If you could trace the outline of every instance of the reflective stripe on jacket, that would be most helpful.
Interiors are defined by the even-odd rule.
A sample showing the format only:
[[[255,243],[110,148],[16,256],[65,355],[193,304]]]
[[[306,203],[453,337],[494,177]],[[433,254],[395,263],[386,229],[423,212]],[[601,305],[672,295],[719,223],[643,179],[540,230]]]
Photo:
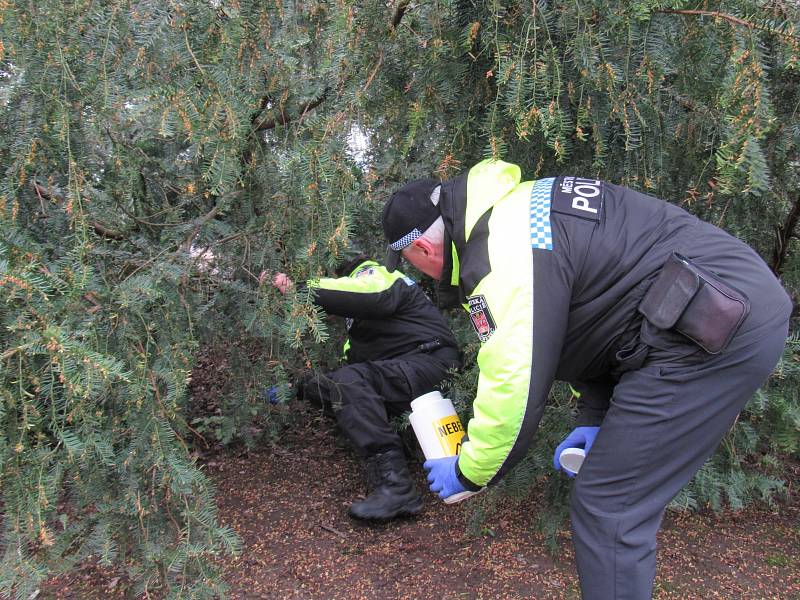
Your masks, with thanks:
[[[599,424],[625,359],[625,345],[637,336],[643,319],[637,312],[638,304],[670,254],[676,250],[751,298],[754,308],[748,321],[751,329],[785,312],[792,302],[761,259],[749,246],[718,228],[701,221],[677,206],[633,190],[593,179],[561,177],[522,182],[519,168],[513,164],[484,160],[467,173],[443,184],[439,204],[452,252],[443,269],[440,298],[457,297],[468,312],[482,344],[477,358],[480,372],[474,410],[456,467],[465,486],[474,488],[494,483],[525,455],[537,427],[554,378],[576,383],[585,412],[583,424]]]
[[[698,220],[678,207],[629,189],[590,179],[561,177],[522,182],[519,167],[499,161],[483,161],[461,176],[443,184],[439,203],[453,255],[445,266],[443,281],[458,286],[458,295],[482,343],[477,359],[480,373],[473,414],[458,463],[459,475],[465,485],[477,487],[494,483],[524,456],[539,422],[553,379],[590,382],[607,375],[616,344],[640,321],[635,310],[640,298],[670,252],[683,244]],[[596,386],[598,390],[612,390],[612,386]]]

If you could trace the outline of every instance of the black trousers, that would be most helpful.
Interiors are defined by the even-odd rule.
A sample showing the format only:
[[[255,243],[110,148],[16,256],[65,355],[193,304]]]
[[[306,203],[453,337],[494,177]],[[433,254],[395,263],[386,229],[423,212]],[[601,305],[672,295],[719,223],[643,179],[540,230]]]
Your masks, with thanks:
[[[350,364],[332,372],[316,376],[304,384],[303,395],[306,399],[332,412],[342,430],[348,437],[359,454],[365,457],[395,449],[403,449],[402,439],[390,424],[390,420],[410,410],[410,402],[417,397],[436,389],[445,378],[448,370],[458,366],[458,352],[453,348],[443,347],[428,353],[414,353],[391,359]]]
[[[718,355],[709,355],[675,332],[658,330],[644,320],[638,341],[641,365],[622,374],[597,437],[577,477],[571,500],[573,536],[583,599],[651,599],[656,566],[656,535],[666,506],[711,455],[750,398],[769,375],[779,359],[787,337],[790,305],[771,274],[757,272],[747,281],[736,282],[744,289],[752,301],[751,313],[728,348]]]

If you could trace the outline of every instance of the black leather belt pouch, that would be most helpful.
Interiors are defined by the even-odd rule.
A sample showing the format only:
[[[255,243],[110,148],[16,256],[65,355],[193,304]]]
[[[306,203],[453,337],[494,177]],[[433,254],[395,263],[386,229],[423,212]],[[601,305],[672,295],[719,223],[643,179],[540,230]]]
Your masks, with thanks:
[[[750,304],[746,296],[726,284],[713,274],[692,263],[682,255],[673,253],[665,263],[660,273],[645,295],[638,308],[639,312],[658,328],[677,331],[690,339],[708,353],[717,354],[728,345],[749,312]]]

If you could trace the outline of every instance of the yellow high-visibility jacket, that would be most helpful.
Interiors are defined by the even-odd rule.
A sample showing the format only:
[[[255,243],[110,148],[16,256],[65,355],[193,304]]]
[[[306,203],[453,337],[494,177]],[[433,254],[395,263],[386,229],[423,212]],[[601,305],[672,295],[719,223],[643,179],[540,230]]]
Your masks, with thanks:
[[[554,378],[577,383],[584,404],[607,403],[612,389],[616,353],[627,336],[642,323],[635,307],[671,251],[683,248],[693,229],[702,222],[679,207],[623,187],[589,178],[563,176],[523,182],[517,165],[487,160],[442,186],[439,204],[448,238],[445,246],[451,249],[443,275],[440,297],[455,299],[467,310],[482,344],[477,359],[480,371],[473,412],[457,465],[457,473],[464,486],[473,490],[497,481],[525,454],[540,420]],[[599,423],[603,410],[595,411],[592,419]]]
[[[313,299],[326,313],[346,317],[347,339],[344,350],[348,363],[391,359],[416,351],[423,345],[437,341],[439,346],[453,348],[453,355],[457,354],[457,343],[443,315],[414,281],[399,271],[388,272],[385,267],[372,260],[365,260],[354,267],[349,276],[311,280],[306,284],[313,293]]]

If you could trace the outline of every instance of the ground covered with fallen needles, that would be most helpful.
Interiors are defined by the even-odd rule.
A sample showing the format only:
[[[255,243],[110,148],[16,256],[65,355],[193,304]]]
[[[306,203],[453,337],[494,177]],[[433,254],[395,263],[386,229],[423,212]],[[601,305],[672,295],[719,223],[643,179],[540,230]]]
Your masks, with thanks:
[[[215,459],[206,465],[218,485],[221,516],[243,537],[244,553],[226,566],[233,598],[303,598],[307,599],[392,598],[483,599],[580,598],[568,526],[559,537],[557,554],[548,551],[543,534],[535,531],[534,518],[541,498],[533,495],[523,500],[504,499],[475,527],[475,507],[468,503],[482,501],[479,495],[458,505],[446,505],[431,493],[426,493],[423,512],[415,517],[382,524],[353,521],[346,512],[350,502],[366,492],[362,467],[330,426],[314,419],[275,448],[244,457]],[[733,513],[667,514],[660,536],[655,598],[800,598],[800,506],[791,495],[789,502],[773,509],[762,508]],[[424,472],[417,463],[412,468],[421,489],[425,489]]]
[[[303,407],[295,408],[308,414],[280,437],[280,443],[247,452],[221,451],[202,458],[203,467],[217,486],[221,520],[235,529],[243,540],[243,553],[223,564],[230,598],[253,599],[565,599],[581,597],[568,526],[559,535],[555,554],[546,547],[544,535],[535,529],[535,517],[543,500],[535,494],[520,500],[504,498],[476,521],[476,513],[488,499],[479,495],[457,505],[447,505],[426,491],[424,509],[419,515],[383,524],[353,521],[347,514],[348,503],[366,494],[364,469],[330,421]],[[658,566],[654,597],[675,599],[706,598],[800,599],[800,505],[796,493],[798,472],[791,474],[789,499],[772,508],[760,507],[737,512],[668,513],[659,536]],[[123,598],[130,587],[124,576],[87,566],[83,571],[51,580],[38,598]],[[426,490],[423,470],[418,462],[411,463],[419,487]]]

